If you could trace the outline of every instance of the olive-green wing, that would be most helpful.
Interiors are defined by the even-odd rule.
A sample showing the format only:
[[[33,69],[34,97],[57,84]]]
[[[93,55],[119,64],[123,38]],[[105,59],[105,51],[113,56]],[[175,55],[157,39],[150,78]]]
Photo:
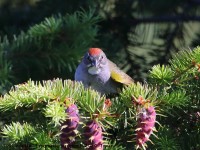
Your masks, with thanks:
[[[109,65],[111,73],[111,78],[115,81],[123,84],[128,85],[134,82],[134,80],[129,76],[117,67],[116,64],[115,64],[109,60]]]

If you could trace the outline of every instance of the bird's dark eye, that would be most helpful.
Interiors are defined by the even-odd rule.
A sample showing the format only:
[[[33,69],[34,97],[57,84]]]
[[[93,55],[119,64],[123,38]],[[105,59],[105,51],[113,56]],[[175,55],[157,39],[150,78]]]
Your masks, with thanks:
[[[87,56],[87,59],[91,62],[92,61],[90,56]]]

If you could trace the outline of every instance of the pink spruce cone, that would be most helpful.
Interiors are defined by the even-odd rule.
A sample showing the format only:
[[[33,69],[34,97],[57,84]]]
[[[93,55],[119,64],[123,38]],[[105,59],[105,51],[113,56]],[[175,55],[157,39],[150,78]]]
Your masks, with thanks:
[[[61,146],[62,150],[71,150],[71,146],[74,144],[76,135],[77,135],[77,130],[76,130],[78,126],[79,122],[78,108],[77,107],[75,104],[70,105],[66,110],[66,114],[67,112],[68,117],[66,121],[62,123],[61,127],[61,131],[60,138]]]
[[[136,135],[136,139],[137,147],[143,147],[146,141],[148,141],[150,136],[153,131],[155,125],[156,119],[156,114],[155,110],[153,106],[150,106],[150,107],[142,109],[142,113],[141,111],[140,113],[137,125]]]
[[[102,129],[96,121],[92,120],[88,122],[87,121],[86,126],[84,132],[85,139],[85,143],[88,150],[103,150],[103,140]]]

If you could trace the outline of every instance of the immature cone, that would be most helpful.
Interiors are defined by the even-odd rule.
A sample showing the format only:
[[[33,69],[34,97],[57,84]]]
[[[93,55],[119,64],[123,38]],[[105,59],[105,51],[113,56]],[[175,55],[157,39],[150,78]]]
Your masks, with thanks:
[[[136,138],[137,148],[142,147],[144,147],[145,142],[149,140],[149,138],[153,131],[155,125],[156,119],[156,114],[155,110],[153,106],[151,106],[147,108],[143,108],[141,112],[140,113],[139,118],[137,124],[136,134]]]
[[[69,106],[66,110],[67,115],[68,117],[66,121],[62,123],[61,127],[61,131],[60,138],[61,146],[62,150],[71,150],[71,146],[74,144],[76,135],[77,135],[77,130],[76,130],[78,126],[79,122],[78,108],[77,107],[75,104],[73,104]]]
[[[85,143],[88,150],[103,150],[103,139],[102,130],[98,123],[96,121],[92,120],[88,122],[87,121],[86,126],[84,132],[85,139]]]

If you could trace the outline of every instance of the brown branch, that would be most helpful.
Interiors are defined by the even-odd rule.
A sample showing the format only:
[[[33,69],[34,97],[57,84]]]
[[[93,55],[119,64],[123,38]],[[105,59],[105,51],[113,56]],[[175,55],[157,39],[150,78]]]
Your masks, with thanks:
[[[130,22],[133,24],[148,23],[164,23],[168,22],[166,23],[172,22],[170,23],[186,22],[195,21],[199,22],[200,20],[200,16],[190,16],[181,15],[177,16],[157,16],[145,18],[136,18]]]
[[[196,22],[200,22],[200,16],[196,16],[180,15],[176,15],[172,16],[154,16],[150,17],[136,18],[129,18],[117,17],[108,19],[105,21],[100,22],[100,25],[106,26],[109,27],[109,26],[113,28],[113,27],[126,24],[130,24],[132,26],[143,23],[174,23],[187,22],[191,22],[195,21]]]

